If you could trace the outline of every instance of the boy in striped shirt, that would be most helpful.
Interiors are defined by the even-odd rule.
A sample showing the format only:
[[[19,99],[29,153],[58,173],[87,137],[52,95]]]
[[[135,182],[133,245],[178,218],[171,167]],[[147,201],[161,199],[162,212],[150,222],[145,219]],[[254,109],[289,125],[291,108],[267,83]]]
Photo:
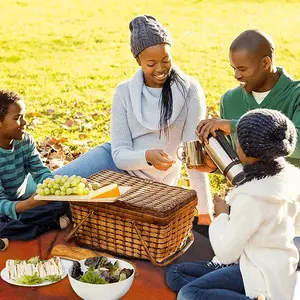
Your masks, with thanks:
[[[0,90],[0,238],[6,238],[14,240],[28,240],[33,239],[43,233],[53,229],[65,227],[68,219],[65,214],[70,215],[69,204],[66,202],[57,202],[35,201],[33,197],[35,192],[35,187],[27,186],[27,175],[31,175],[36,184],[41,183],[45,178],[53,176],[50,170],[45,166],[41,160],[33,139],[25,130],[26,125],[25,114],[25,104],[23,99],[17,94],[13,92]]]

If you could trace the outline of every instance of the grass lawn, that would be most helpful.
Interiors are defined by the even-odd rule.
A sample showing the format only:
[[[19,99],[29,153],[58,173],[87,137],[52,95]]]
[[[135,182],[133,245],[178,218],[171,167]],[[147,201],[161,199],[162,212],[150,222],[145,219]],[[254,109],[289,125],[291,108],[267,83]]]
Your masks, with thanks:
[[[226,90],[236,85],[232,70],[228,62],[228,49],[232,40],[242,31],[251,28],[257,28],[265,31],[272,36],[277,47],[277,64],[285,67],[295,78],[300,78],[300,68],[296,58],[300,56],[300,36],[297,32],[300,26],[300,4],[298,0],[292,1],[227,1],[165,0],[161,1],[149,0],[105,0],[29,0],[25,1],[7,0],[0,2],[0,87],[14,90],[22,94],[27,102],[28,120],[31,125],[29,130],[39,142],[48,137],[67,137],[66,144],[74,148],[78,147],[78,140],[87,140],[89,148],[109,139],[110,104],[115,85],[131,76],[138,68],[130,52],[128,23],[137,14],[152,14],[169,29],[173,37],[173,57],[176,64],[200,81],[207,95],[208,113],[213,114],[218,112],[219,99]]]

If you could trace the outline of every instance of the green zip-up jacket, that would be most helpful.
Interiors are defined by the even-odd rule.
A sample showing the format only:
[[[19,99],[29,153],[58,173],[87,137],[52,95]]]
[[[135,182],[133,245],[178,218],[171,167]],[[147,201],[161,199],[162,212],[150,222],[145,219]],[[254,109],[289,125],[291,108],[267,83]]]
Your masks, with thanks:
[[[281,74],[277,82],[261,104],[258,104],[251,93],[244,91],[241,87],[237,87],[226,92],[221,100],[221,110],[220,114],[222,119],[227,119],[231,120],[231,133],[230,137],[234,147],[236,150],[236,125],[240,117],[249,110],[260,108],[264,108],[278,110],[287,116],[295,125],[298,131],[298,140],[296,148],[293,154],[288,159],[292,164],[299,167],[300,165],[300,135],[299,137],[300,129],[300,81],[296,81],[282,68],[278,67],[277,70]]]

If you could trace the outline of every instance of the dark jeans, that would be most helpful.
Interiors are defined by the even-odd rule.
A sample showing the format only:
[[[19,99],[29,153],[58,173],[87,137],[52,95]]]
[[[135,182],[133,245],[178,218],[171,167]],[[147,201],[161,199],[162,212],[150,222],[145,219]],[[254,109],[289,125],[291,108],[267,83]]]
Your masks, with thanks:
[[[175,292],[179,292],[176,299],[183,300],[249,300],[250,298],[245,295],[244,286],[240,270],[239,265],[233,265],[227,266],[211,262],[188,262],[171,266],[168,270],[166,276],[167,285]]]
[[[41,234],[49,231],[55,229],[59,229],[59,218],[65,214],[71,219],[71,214],[69,204],[68,202],[51,202],[50,204],[31,209],[18,215],[18,220],[12,219],[5,215],[0,214],[0,238],[7,238],[11,240],[29,240],[34,239]]]

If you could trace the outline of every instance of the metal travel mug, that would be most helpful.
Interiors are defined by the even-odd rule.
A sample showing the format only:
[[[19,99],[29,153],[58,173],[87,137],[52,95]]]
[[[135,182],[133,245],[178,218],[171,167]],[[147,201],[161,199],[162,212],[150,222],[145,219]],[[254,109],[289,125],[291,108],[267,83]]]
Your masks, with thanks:
[[[203,165],[202,154],[202,146],[199,140],[191,140],[193,141],[184,142],[182,146],[178,147],[177,151],[177,155],[178,159],[185,163],[189,168],[196,166],[200,166]],[[185,157],[179,157],[178,150],[182,148],[185,154]]]
[[[216,137],[209,135],[208,139],[209,143],[204,146],[204,149],[215,163],[224,176],[226,176],[229,181],[234,185],[241,183],[245,179],[245,175],[243,170],[243,166],[240,161],[236,153],[232,148],[228,141],[221,131],[217,130],[216,133]]]

